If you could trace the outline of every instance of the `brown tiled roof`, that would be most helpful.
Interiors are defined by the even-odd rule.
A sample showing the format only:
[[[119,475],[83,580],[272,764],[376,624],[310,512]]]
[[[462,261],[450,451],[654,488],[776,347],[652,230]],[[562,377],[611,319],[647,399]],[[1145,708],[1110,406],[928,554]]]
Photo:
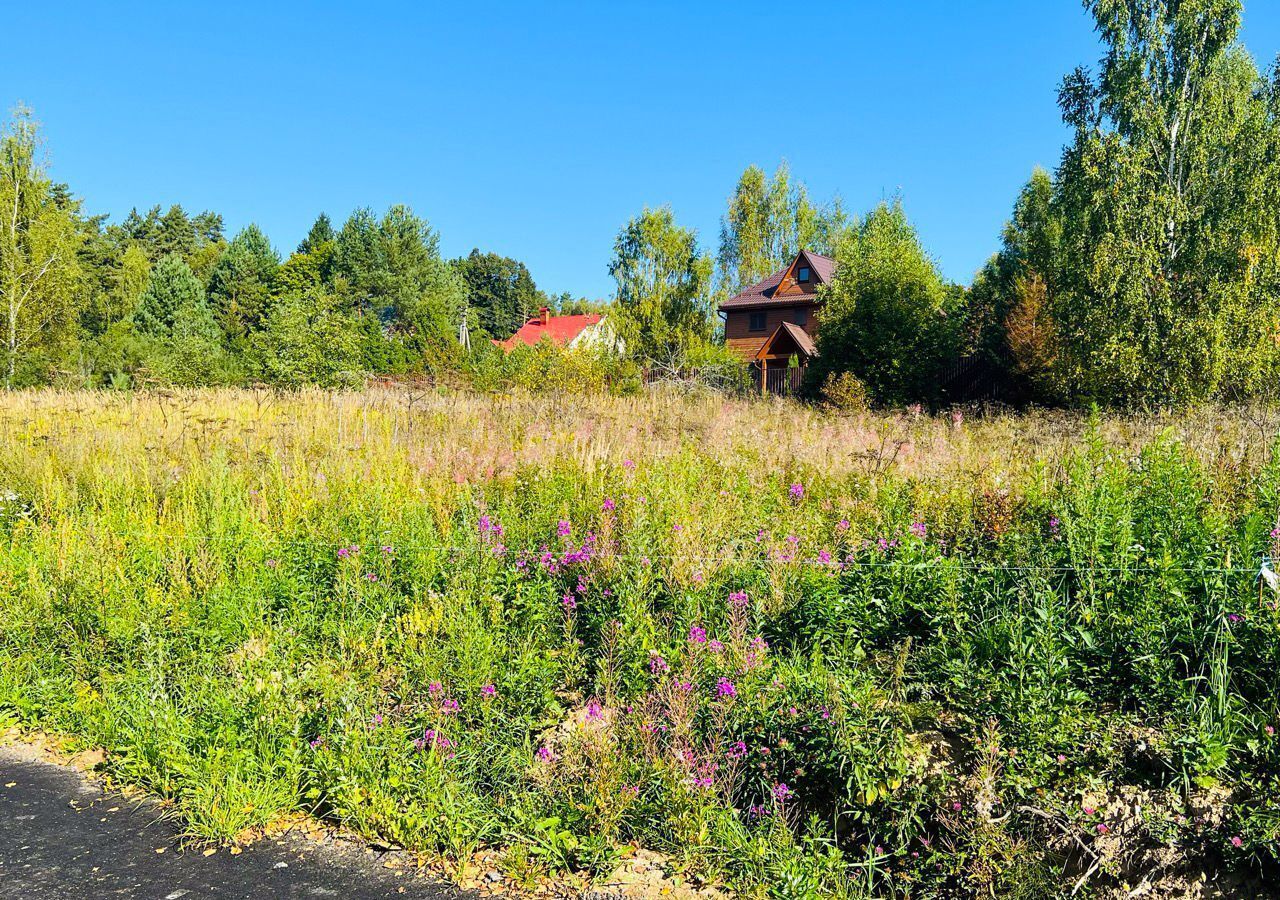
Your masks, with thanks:
[[[813,357],[818,355],[816,346],[811,336],[799,326],[790,322],[784,322],[781,327],[785,328],[787,332],[795,342],[798,348],[803,351],[805,355]]]
[[[721,310],[774,305],[791,305],[811,299],[813,294],[784,296],[774,299],[774,294],[782,278],[794,262],[794,260],[787,266],[763,280],[741,292],[720,305]],[[819,283],[830,283],[836,267],[836,260],[810,251],[802,251],[797,255],[806,257]]]
[[[775,354],[774,344],[781,334],[785,334],[790,337],[799,351],[807,357],[816,357],[818,352],[812,337],[799,326],[790,322],[783,322],[765,341],[755,355],[756,360]]]

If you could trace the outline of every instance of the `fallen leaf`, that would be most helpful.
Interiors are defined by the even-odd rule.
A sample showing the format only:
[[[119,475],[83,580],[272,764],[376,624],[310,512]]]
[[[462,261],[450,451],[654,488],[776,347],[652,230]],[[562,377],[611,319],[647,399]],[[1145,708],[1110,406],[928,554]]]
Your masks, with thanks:
[[[241,848],[237,846],[232,846],[229,851],[231,855],[238,855],[242,852]]]
[[[217,852],[215,848],[211,847],[203,851],[203,856],[208,857],[213,855]]]
[[[162,854],[165,852],[166,848],[160,847],[162,848],[156,848],[155,851],[156,854]]]

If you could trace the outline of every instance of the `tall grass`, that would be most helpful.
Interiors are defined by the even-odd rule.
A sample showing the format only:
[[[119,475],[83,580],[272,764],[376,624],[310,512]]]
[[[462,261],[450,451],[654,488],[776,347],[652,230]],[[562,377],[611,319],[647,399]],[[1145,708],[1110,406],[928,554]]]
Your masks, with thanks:
[[[43,391],[0,397],[0,714],[109,748],[111,772],[175,800],[196,835],[226,840],[296,810],[344,822],[376,838],[462,861],[479,848],[502,848],[509,875],[524,881],[570,869],[607,873],[631,844],[663,851],[685,875],[778,896],[1057,896],[1078,882],[1099,890],[1135,877],[1157,844],[1177,851],[1161,864],[1276,876],[1279,612],[1255,579],[1264,554],[1276,554],[1280,475],[1273,410],[1209,408],[1166,417],[831,415],[788,404],[727,402],[713,397],[542,398],[399,392],[96,394]]]

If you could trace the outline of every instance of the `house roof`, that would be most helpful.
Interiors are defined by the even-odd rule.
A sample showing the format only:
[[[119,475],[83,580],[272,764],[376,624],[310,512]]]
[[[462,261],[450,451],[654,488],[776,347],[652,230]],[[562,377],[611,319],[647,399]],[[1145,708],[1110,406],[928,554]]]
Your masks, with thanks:
[[[796,324],[789,322],[783,322],[764,343],[756,355],[756,359],[760,359],[770,356],[774,351],[776,342],[784,335],[790,338],[797,349],[806,357],[816,357],[818,353],[816,346],[811,336]]]
[[[721,310],[778,305],[793,305],[799,302],[812,302],[812,294],[797,295],[793,294],[775,298],[775,293],[784,276],[802,259],[807,262],[818,284],[827,284],[831,281],[837,264],[835,259],[803,249],[787,266],[756,284],[749,287],[720,305]]]
[[[567,345],[582,333],[586,328],[598,324],[604,317],[600,314],[581,314],[583,315],[547,316],[545,322],[542,316],[531,317],[515,334],[503,341],[494,340],[494,343],[506,350],[511,350],[518,344],[535,345],[545,337],[549,338],[559,346]]]

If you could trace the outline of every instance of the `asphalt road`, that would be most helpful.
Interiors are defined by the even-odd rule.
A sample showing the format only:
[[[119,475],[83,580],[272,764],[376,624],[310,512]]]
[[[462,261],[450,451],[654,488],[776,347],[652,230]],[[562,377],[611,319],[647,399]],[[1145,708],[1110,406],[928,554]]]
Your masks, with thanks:
[[[104,791],[77,771],[34,759],[20,751],[0,747],[0,899],[15,900],[134,898],[141,900],[189,900],[245,898],[337,898],[353,900],[394,897],[460,900],[471,895],[414,875],[396,873],[384,867],[384,860],[359,849],[321,845],[300,837],[261,842],[234,856],[224,848],[206,857],[201,848],[181,849],[177,826],[162,817],[154,804]]]

